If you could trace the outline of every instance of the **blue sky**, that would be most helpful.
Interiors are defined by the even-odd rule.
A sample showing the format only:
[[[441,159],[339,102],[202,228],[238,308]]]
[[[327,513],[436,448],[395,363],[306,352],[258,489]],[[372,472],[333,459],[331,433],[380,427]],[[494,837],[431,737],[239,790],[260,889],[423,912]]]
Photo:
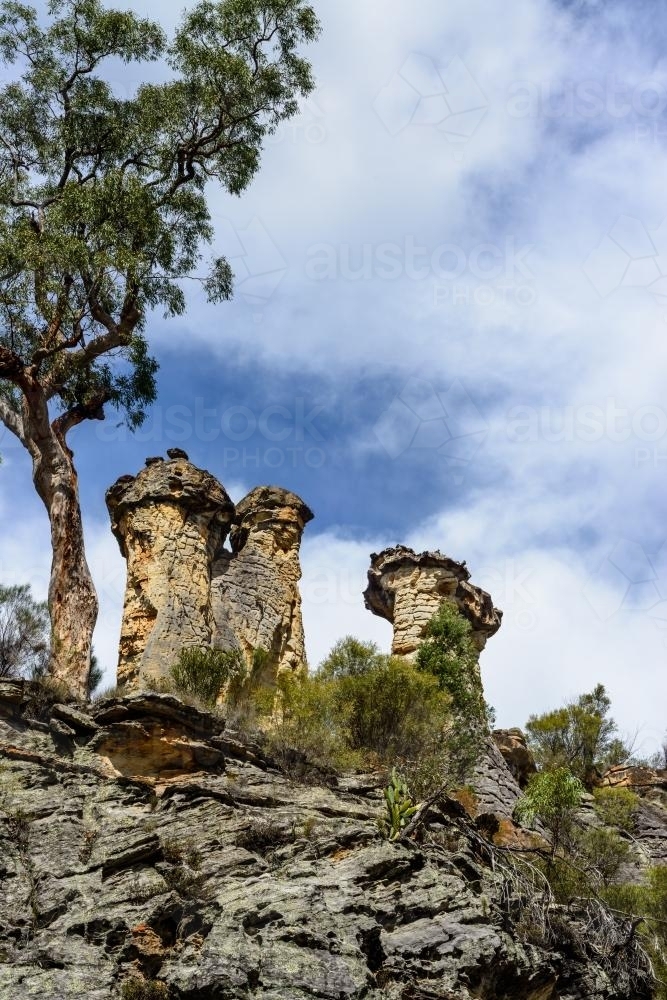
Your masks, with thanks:
[[[236,498],[258,483],[275,482],[298,491],[316,512],[303,544],[303,598],[310,659],[315,665],[338,636],[351,632],[389,645],[390,627],[364,610],[361,595],[370,552],[397,541],[467,559],[474,581],[488,588],[505,614],[504,626],[482,655],[485,684],[501,725],[513,725],[602,681],[609,687],[620,724],[650,753],[665,732],[667,613],[665,344],[667,336],[667,67],[664,56],[667,22],[657,2],[523,2],[401,0],[319,0],[323,35],[311,53],[319,86],[310,101],[267,147],[260,176],[239,200],[211,191],[217,250],[229,255],[237,277],[233,303],[209,307],[192,283],[187,314],[178,320],[151,319],[150,339],[161,365],[158,403],[135,438],[109,421],[74,432],[90,556],[102,603],[95,647],[112,677],[125,570],[108,528],[103,491],[119,474],[138,471],[146,457],[179,443],[195,462],[217,474]],[[0,442],[0,575],[7,580],[30,580],[42,595],[48,570],[48,525],[30,486],[27,461],[4,437]],[[132,7],[172,24],[178,11],[144,0]],[[114,81],[119,90],[137,85],[131,68]]]

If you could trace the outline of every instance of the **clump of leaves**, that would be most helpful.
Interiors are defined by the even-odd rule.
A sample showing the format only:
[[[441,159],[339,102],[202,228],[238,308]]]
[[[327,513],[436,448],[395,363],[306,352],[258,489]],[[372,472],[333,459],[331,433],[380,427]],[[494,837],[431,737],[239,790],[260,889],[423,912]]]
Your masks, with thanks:
[[[263,856],[286,844],[293,843],[297,838],[296,832],[293,827],[287,828],[272,820],[253,820],[236,836],[236,846],[248,851],[259,854]]]
[[[603,787],[594,789],[594,808],[601,820],[608,826],[617,827],[630,833],[634,828],[634,816],[640,802],[639,796],[626,788]]]
[[[531,777],[523,795],[515,807],[515,815],[520,822],[531,826],[537,818],[542,822],[551,835],[553,855],[554,855],[571,829],[574,816],[581,803],[584,788],[580,780],[565,766],[553,770],[537,773]]]
[[[33,600],[29,585],[0,586],[0,678],[12,678],[40,676],[45,670],[48,663],[49,649],[49,620],[47,604]]]
[[[399,839],[402,833],[419,809],[419,805],[415,804],[411,796],[405,780],[393,767],[390,781],[384,792],[386,814],[381,819],[379,825],[381,831],[387,839],[393,841]]]
[[[603,685],[599,684],[591,692],[580,696],[577,700],[562,707],[539,716],[531,716],[526,725],[528,743],[540,768],[567,767],[590,788],[594,783],[596,773],[604,771],[606,767],[626,761],[631,751],[619,737],[616,723],[609,715],[611,702]]]
[[[213,706],[225,691],[231,687],[242,684],[247,675],[247,664],[240,649],[225,650],[203,647],[186,647],[180,651],[177,663],[173,665],[170,671],[170,678],[176,692],[191,696],[201,701],[204,705]]]
[[[124,981],[121,988],[121,994],[122,1000],[169,1000],[169,990],[165,983],[157,981],[150,981],[143,978],[133,977]]]

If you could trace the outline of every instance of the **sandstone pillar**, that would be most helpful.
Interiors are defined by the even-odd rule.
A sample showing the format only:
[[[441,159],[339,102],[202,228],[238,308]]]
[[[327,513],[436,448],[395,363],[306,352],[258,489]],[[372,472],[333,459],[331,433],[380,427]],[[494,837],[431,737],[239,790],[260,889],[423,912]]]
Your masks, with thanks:
[[[227,535],[234,513],[234,507],[223,487],[213,476],[191,464],[183,452],[173,450],[178,457],[169,460],[151,459],[138,475],[121,477],[108,491],[106,497],[114,534],[127,561],[127,583],[119,653],[118,684],[131,688],[141,687],[141,678],[156,678],[167,675],[181,648],[188,646],[210,646],[214,627],[210,594],[212,561]]]
[[[368,573],[368,586],[364,596],[367,609],[392,623],[394,628],[392,651],[394,655],[413,657],[423,639],[429,621],[437,611],[443,600],[453,602],[472,625],[472,635],[479,652],[483,649],[488,638],[496,633],[501,625],[502,613],[494,607],[489,594],[469,583],[470,575],[465,565],[457,562],[436,551],[418,554],[403,545],[371,555],[371,567]]]
[[[237,505],[235,522],[230,535],[232,551],[220,551],[212,570],[212,605],[215,624],[213,644],[222,648],[239,645],[251,664],[255,650],[262,649],[268,654],[262,676],[264,682],[273,684],[279,672],[297,673],[305,668],[306,660],[299,585],[301,574],[299,552],[303,529],[314,515],[297,495],[277,487],[258,487]]]

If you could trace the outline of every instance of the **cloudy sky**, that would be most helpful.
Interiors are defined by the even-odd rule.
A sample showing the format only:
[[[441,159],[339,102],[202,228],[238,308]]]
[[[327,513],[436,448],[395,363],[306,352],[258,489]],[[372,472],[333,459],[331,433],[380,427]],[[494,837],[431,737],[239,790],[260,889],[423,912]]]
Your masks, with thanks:
[[[667,485],[667,416],[665,346],[667,339],[667,24],[658,1],[480,0],[318,0],[323,33],[311,53],[319,86],[310,101],[266,148],[261,174],[240,200],[212,193],[218,250],[229,255],[237,278],[234,302],[212,308],[191,289],[187,316],[167,322],[154,316],[149,335],[161,364],[159,403],[138,435],[108,424],[78,428],[72,437],[80,474],[90,558],[102,602],[95,647],[112,681],[125,569],[109,531],[103,491],[120,474],[139,471],[145,457],[177,444],[220,478],[235,499],[258,483],[274,482],[298,491],[317,513],[304,538],[302,590],[310,660],[315,665],[339,636],[351,633],[390,645],[390,627],[364,610],[362,596],[370,552],[400,542],[467,560],[474,581],[489,590],[505,614],[503,627],[482,656],[484,683],[501,725],[515,725],[602,680],[612,695],[616,718],[647,754],[656,748],[666,727],[667,555],[664,497]],[[0,440],[0,580],[31,583],[43,597],[48,573],[48,531],[23,455],[6,436]],[[173,22],[157,0],[136,0],[133,9]],[[131,67],[115,85],[136,86]]]

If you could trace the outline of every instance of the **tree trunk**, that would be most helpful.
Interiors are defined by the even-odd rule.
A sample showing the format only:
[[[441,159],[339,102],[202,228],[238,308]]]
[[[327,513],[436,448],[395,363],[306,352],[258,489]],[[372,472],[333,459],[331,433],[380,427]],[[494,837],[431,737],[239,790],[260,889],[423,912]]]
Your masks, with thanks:
[[[33,459],[33,479],[35,487],[47,510],[51,527],[52,559],[48,601],[51,623],[51,655],[49,673],[52,678],[65,684],[71,694],[83,699],[87,698],[93,633],[98,613],[98,601],[85,554],[82,519],[78,491],[78,479],[71,455],[57,422],[49,423],[47,409],[45,405],[25,414],[25,443]]]

